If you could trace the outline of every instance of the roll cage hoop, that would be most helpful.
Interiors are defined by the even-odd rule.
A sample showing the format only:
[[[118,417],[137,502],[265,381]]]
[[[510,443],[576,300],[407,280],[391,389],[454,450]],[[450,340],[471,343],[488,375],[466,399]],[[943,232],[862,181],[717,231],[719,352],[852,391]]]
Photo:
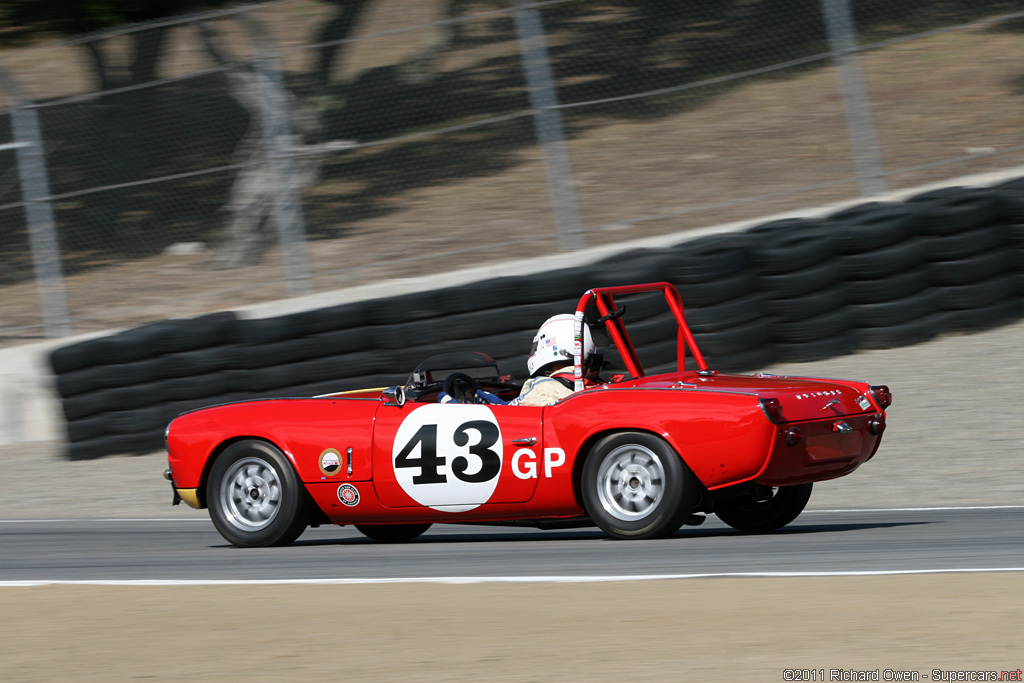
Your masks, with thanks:
[[[684,310],[681,298],[675,286],[667,282],[594,288],[585,292],[578,303],[574,317],[574,347],[573,351],[575,391],[583,390],[582,327],[585,323],[585,312],[592,299],[600,317],[596,323],[603,323],[613,343],[620,354],[630,375],[635,378],[644,377],[645,373],[621,317],[624,310],[616,307],[614,296],[650,292],[662,292],[677,324],[677,368],[680,373],[685,370],[686,352],[688,347],[697,364],[698,371],[707,371],[708,367],[684,318]]]

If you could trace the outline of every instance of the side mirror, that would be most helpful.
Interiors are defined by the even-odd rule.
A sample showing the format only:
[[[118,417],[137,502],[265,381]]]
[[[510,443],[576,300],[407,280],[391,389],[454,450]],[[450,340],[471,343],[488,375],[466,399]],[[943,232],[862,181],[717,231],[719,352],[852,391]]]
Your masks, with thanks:
[[[385,406],[403,406],[406,401],[405,391],[403,386],[393,386],[383,390],[382,395],[382,400]]]

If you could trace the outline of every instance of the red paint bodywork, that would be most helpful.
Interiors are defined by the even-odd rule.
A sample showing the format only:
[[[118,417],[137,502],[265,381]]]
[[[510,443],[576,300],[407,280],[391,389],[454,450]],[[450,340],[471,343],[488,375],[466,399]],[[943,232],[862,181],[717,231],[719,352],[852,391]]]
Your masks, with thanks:
[[[396,431],[417,410],[433,405],[458,424],[462,415],[478,417],[482,406],[409,402],[399,405],[384,403],[380,389],[307,399],[258,400],[212,407],[181,415],[168,427],[167,444],[174,487],[199,490],[201,502],[211,462],[228,443],[241,438],[261,438],[284,451],[321,511],[335,524],[394,522],[469,522],[573,517],[583,514],[577,485],[581,464],[595,440],[613,431],[646,431],[666,439],[709,492],[747,482],[778,486],[825,480],[848,474],[875,455],[882,435],[868,423],[885,419],[885,414],[865,382],[760,375],[723,375],[709,371],[684,320],[682,304],[673,285],[660,283],[622,288],[601,288],[588,291],[579,303],[581,313],[592,299],[601,316],[616,310],[613,295],[662,290],[679,327],[678,371],[646,377],[620,318],[605,322],[632,378],[579,391],[549,407],[487,406],[501,433],[491,450],[502,452],[497,482],[486,501],[460,512],[419,504],[398,479]],[[342,455],[343,466],[329,476],[320,469],[320,456],[328,448]],[[336,494],[343,483],[353,484],[359,491],[359,504],[346,507]],[[773,423],[759,401],[776,398],[781,412]],[[797,445],[787,445],[786,430],[796,426],[804,437]],[[687,353],[696,361],[696,370],[683,370]],[[424,453],[422,444],[406,455],[417,459]],[[456,454],[440,451],[449,468]],[[484,436],[471,429],[470,447]]]

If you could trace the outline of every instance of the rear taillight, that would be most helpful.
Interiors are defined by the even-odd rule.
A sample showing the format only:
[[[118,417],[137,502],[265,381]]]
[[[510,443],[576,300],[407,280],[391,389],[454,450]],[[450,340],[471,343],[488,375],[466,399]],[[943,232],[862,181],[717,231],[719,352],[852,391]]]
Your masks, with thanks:
[[[779,424],[782,420],[782,409],[780,401],[775,398],[763,398],[758,400],[761,408],[769,420],[775,424]]]
[[[784,431],[785,441],[786,445],[791,447],[800,444],[803,440],[803,432],[799,427],[791,426]]]
[[[885,409],[892,404],[892,396],[889,387],[884,385],[880,385],[876,386],[870,386],[869,389],[872,396],[881,409]]]

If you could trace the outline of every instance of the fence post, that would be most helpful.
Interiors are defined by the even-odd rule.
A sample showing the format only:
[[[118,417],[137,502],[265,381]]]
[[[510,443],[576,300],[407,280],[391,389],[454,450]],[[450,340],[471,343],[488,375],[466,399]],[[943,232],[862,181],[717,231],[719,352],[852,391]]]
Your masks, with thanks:
[[[848,131],[861,193],[866,196],[882,193],[887,190],[881,158],[872,118],[871,105],[861,68],[857,48],[856,34],[849,0],[822,0],[822,7],[831,50],[838,69]]]
[[[10,111],[12,131],[29,238],[46,337],[53,338],[71,335],[71,326],[63,278],[59,247],[52,207],[44,145],[35,104],[6,69],[0,67],[0,86],[13,101]]]
[[[517,0],[514,21],[537,135],[542,149],[559,242],[563,250],[581,249],[586,246],[567,146],[549,59],[541,16],[538,10],[525,7],[527,0]]]
[[[294,160],[293,138],[291,129],[289,99],[281,73],[280,62],[269,37],[259,21],[245,12],[240,15],[251,36],[255,54],[254,62],[264,140],[267,150],[271,178],[275,222],[284,259],[289,293],[293,296],[310,294],[313,290],[300,193],[301,183]]]

